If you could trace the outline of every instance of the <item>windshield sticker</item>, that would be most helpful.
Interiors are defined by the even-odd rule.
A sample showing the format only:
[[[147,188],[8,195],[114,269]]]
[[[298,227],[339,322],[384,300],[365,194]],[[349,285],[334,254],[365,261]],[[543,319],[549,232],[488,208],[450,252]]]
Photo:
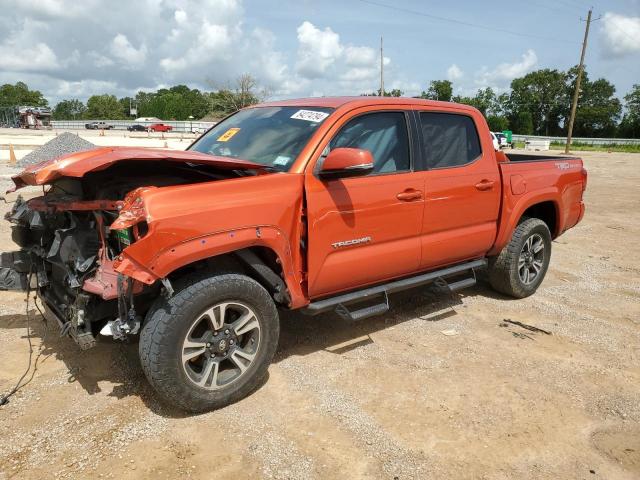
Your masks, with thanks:
[[[312,122],[316,123],[320,122],[330,115],[328,113],[308,110],[299,110],[289,118],[298,119]]]
[[[284,166],[287,165],[290,159],[290,157],[289,156],[285,156],[279,155],[274,161],[274,165],[280,166]]]
[[[229,129],[218,138],[217,141],[223,142],[227,142],[241,130],[240,128],[235,127]]]

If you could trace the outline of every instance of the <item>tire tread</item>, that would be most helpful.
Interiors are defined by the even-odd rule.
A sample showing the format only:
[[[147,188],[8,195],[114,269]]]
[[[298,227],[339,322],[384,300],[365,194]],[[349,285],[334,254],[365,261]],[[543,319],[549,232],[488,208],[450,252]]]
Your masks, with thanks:
[[[256,388],[261,382],[266,372],[277,346],[279,331],[278,317],[276,307],[268,293],[261,285],[251,278],[237,274],[214,275],[198,273],[183,278],[173,287],[177,290],[171,298],[159,297],[148,313],[140,337],[139,354],[143,372],[151,384],[164,400],[190,412],[201,412],[223,407],[244,397]],[[255,301],[261,302],[261,308],[267,311],[270,318],[262,328],[268,327],[274,330],[267,335],[265,365],[257,365],[255,374],[245,378],[241,386],[224,395],[219,395],[220,390],[209,396],[192,394],[191,389],[181,384],[181,379],[175,377],[172,371],[175,367],[166,353],[175,348],[175,342],[180,341],[178,331],[181,318],[179,314],[187,306],[193,303],[203,294],[213,298],[222,291],[249,292]]]

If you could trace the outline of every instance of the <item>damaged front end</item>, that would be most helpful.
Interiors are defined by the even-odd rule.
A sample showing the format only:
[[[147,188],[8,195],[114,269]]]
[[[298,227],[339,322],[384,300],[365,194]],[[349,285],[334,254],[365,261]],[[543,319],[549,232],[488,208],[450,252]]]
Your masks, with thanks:
[[[121,339],[138,331],[141,318],[136,312],[136,304],[146,309],[157,287],[144,284],[115,271],[114,262],[118,256],[135,238],[138,229],[112,230],[109,225],[119,216],[123,201],[85,201],[69,198],[68,194],[49,194],[26,201],[19,197],[6,219],[12,223],[12,239],[20,247],[19,251],[3,253],[0,268],[0,289],[35,290],[44,304],[47,317],[56,319],[63,335],[68,333],[84,350],[95,345],[95,335],[99,331]]]
[[[171,291],[170,283],[149,273],[140,265],[133,266],[123,253],[130,245],[149,234],[146,211],[140,195],[149,189],[221,180],[254,173],[248,173],[256,164],[214,157],[196,152],[119,148],[108,148],[75,154],[28,168],[13,179],[17,189],[27,186],[42,186],[45,195],[25,200],[20,196],[5,217],[12,225],[12,239],[21,250],[2,253],[0,267],[0,290],[17,290],[36,291],[46,310],[45,314],[59,323],[63,335],[70,335],[83,350],[95,346],[97,333],[103,333],[122,340],[138,331],[143,317],[162,290]]]

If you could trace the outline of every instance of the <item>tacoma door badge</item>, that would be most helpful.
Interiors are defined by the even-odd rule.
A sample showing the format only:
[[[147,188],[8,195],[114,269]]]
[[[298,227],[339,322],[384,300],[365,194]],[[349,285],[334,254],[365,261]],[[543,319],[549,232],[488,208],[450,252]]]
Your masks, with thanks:
[[[373,240],[372,239],[369,235],[365,237],[332,243],[332,247],[335,249],[351,246],[369,243]]]

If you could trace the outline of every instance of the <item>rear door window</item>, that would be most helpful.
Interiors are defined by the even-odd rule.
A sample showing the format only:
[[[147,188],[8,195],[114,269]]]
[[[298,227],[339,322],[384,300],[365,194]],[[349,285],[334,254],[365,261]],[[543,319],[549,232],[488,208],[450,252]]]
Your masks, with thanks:
[[[478,133],[473,119],[467,115],[429,112],[420,112],[420,116],[423,150],[427,167],[431,169],[459,167],[473,162],[482,154]]]

